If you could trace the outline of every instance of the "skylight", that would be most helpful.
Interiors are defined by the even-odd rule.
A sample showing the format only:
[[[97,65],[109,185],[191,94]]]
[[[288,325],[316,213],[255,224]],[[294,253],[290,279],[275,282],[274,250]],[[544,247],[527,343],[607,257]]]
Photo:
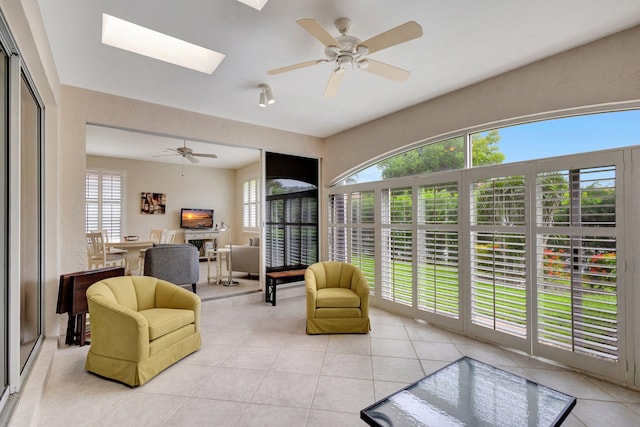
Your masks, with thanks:
[[[110,15],[103,13],[102,28],[102,43],[108,45],[135,53],[211,75],[222,61],[226,55],[214,51],[138,25]]]
[[[258,10],[262,10],[262,9],[267,2],[269,0],[237,0],[239,1]]]

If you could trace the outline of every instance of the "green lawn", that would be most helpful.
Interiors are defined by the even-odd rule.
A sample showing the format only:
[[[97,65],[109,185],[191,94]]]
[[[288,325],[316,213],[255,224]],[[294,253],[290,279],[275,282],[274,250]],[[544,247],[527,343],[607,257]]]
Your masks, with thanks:
[[[572,330],[574,335],[579,334],[587,341],[591,340],[603,346],[617,337],[617,296],[585,285],[579,297],[574,294],[574,305],[571,304],[570,283],[567,279],[564,283],[556,281],[551,291],[541,286],[542,292],[538,292],[538,331],[540,339],[560,343],[571,342]],[[474,315],[485,316],[521,328],[526,328],[526,288],[502,285],[498,283],[494,287],[491,283],[475,282],[472,292],[474,307]],[[418,306],[424,310],[449,316],[458,317],[459,310],[458,287],[458,271],[456,267],[423,265],[419,267],[418,276],[421,280],[418,286]],[[389,270],[390,294],[392,300],[405,305],[411,305],[413,300],[412,289],[412,275],[413,263],[406,261],[395,261]],[[375,277],[375,264],[372,257],[365,256],[354,260],[354,264],[358,265],[369,279]]]

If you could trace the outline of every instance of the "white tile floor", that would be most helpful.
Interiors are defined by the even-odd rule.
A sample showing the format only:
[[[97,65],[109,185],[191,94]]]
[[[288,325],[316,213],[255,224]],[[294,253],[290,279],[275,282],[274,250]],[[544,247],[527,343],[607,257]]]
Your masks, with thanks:
[[[359,410],[465,354],[578,397],[578,403],[564,425],[571,426],[640,426],[640,393],[623,388],[568,370],[482,343],[377,309],[371,309],[372,329],[370,335],[331,335],[309,336],[305,334],[305,304],[303,295],[279,300],[275,307],[263,302],[235,303],[230,299],[203,302],[202,322],[203,342],[202,349],[168,369],[143,386],[134,389],[85,372],[83,366],[88,347],[62,347],[57,350],[38,414],[37,426],[201,426],[362,426]]]

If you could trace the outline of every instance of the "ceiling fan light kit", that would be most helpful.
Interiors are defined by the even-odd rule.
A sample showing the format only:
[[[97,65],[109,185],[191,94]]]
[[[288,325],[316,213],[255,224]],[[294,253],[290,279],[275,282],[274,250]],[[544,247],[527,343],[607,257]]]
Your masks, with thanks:
[[[339,18],[334,22],[341,36],[333,38],[316,20],[304,18],[295,21],[302,27],[325,46],[324,54],[326,58],[309,61],[266,71],[268,75],[273,75],[326,62],[331,62],[335,64],[324,93],[325,99],[337,94],[345,70],[357,68],[393,81],[400,82],[409,78],[410,72],[395,66],[370,59],[364,56],[421,37],[423,33],[420,25],[414,21],[410,21],[363,41],[356,37],[347,34],[351,25],[351,20],[347,18]]]

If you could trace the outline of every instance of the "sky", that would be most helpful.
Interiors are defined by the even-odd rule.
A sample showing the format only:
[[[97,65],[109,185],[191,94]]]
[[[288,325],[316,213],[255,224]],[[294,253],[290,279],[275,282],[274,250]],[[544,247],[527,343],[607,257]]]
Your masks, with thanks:
[[[503,128],[499,130],[501,136],[500,149],[505,155],[505,163],[593,151],[626,146],[640,145],[640,109],[622,112],[594,114],[561,119],[548,120]]]
[[[528,123],[498,129],[501,139],[499,145],[500,149],[505,155],[505,163],[544,158],[629,146],[640,145],[640,110],[632,110],[617,112],[583,115],[579,116]],[[366,182],[380,180],[381,176],[377,167],[373,166],[358,173],[358,182]]]

